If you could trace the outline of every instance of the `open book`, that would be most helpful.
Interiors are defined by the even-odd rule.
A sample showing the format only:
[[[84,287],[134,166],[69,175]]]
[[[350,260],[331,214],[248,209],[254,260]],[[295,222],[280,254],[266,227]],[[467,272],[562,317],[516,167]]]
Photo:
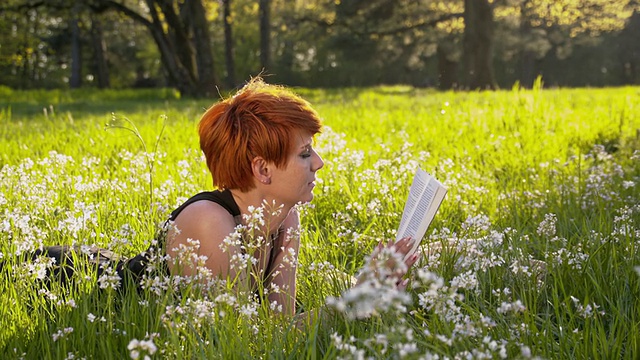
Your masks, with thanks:
[[[397,234],[396,241],[408,236],[416,240],[411,251],[407,252],[407,257],[415,253],[446,194],[447,190],[440,182],[423,170],[418,168],[411,185],[408,198],[405,205],[401,221]]]

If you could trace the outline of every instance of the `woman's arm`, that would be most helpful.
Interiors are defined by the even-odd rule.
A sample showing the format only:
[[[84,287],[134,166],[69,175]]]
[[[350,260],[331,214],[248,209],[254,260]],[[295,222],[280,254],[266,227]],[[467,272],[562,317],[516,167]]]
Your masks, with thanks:
[[[299,233],[299,214],[294,207],[285,220],[282,225],[284,231],[280,233],[276,243],[280,246],[280,249],[272,249],[278,252],[272,267],[271,282],[271,288],[265,290],[269,291],[268,295],[268,299],[270,303],[276,302],[276,306],[281,306],[281,312],[284,314],[293,315],[296,311],[295,307],[296,301],[296,276],[298,260],[298,254],[300,242]]]

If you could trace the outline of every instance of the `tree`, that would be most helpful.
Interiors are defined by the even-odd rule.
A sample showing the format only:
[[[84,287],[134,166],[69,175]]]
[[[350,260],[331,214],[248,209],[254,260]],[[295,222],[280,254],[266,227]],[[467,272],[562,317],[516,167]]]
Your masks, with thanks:
[[[453,22],[462,17],[462,1],[392,0],[345,0],[333,2],[307,2],[306,6],[296,9],[296,13],[286,22],[287,35],[295,36],[297,41],[293,65],[303,68],[311,75],[316,74],[312,81],[328,85],[344,85],[359,86],[383,83],[409,83],[417,85],[428,85],[432,83],[429,72],[428,63],[435,52],[441,30],[436,28],[441,24]],[[274,48],[283,50],[291,48],[283,46]],[[285,43],[285,37],[275,37]],[[288,51],[281,54],[292,53]]]
[[[473,89],[494,89],[497,87],[494,76],[493,65],[493,32],[494,28],[493,9],[488,0],[465,0],[464,5],[464,20],[465,24],[464,33],[464,50],[465,74],[468,86]]]
[[[232,29],[231,0],[222,0],[223,10],[224,37],[225,51],[225,59],[227,76],[226,77],[227,87],[231,89],[235,87],[236,84],[235,75],[234,44],[233,39]]]
[[[98,15],[85,5],[85,1],[75,1],[49,0],[45,1],[29,0],[11,0],[0,6],[0,27],[7,30],[0,33],[0,82],[17,88],[79,86],[82,81],[84,87],[96,84],[100,87],[119,86],[131,86],[135,78],[135,69],[144,65],[146,75],[158,74],[157,66],[152,63],[158,56],[148,48],[148,37],[130,19],[119,16],[114,12]],[[145,52],[151,60],[139,58],[140,52]],[[113,72],[108,71],[112,64],[118,69]]]
[[[638,7],[634,14],[625,28],[621,33],[619,39],[621,43],[619,53],[619,57],[621,64],[621,72],[620,76],[622,84],[640,84],[640,1]]]
[[[184,2],[187,7],[183,13],[185,19],[183,23],[190,27],[192,32],[192,37],[196,54],[197,78],[198,79],[196,93],[199,95],[209,95],[215,93],[218,83],[216,75],[212,51],[212,42],[208,27],[208,22],[206,16],[206,10],[201,0],[188,0]]]
[[[298,33],[297,26],[294,22],[296,15],[295,0],[283,0],[274,4],[279,7],[274,7],[274,12],[280,15],[274,19],[279,21],[274,27],[280,36],[274,36],[273,56],[275,60],[272,65],[273,71],[275,76],[279,81],[290,84],[295,85],[299,83],[298,77],[294,68],[296,51],[295,48],[298,39],[296,38]]]
[[[271,57],[270,59],[271,51],[270,47],[271,27],[270,11],[271,1],[269,0],[259,0],[260,45],[260,60],[261,66],[263,70],[268,70],[270,67]]]
[[[501,47],[504,53],[514,52],[509,46],[516,48],[518,64],[518,79],[523,86],[531,86],[535,77],[539,75],[535,70],[536,61],[544,56],[549,50],[555,49],[559,57],[567,57],[574,43],[593,42],[596,37],[603,33],[621,30],[633,12],[635,1],[623,0],[492,0],[464,0],[464,35],[463,48],[464,74],[467,79],[466,84],[471,88],[496,88],[493,63],[496,26],[500,27]],[[449,76],[452,64],[445,51],[451,51],[450,40],[447,44],[438,48],[441,69],[446,69]],[[447,82],[451,84],[451,79],[447,76]]]
[[[46,87],[64,86],[63,75],[67,75],[68,70],[61,68],[58,63],[50,61],[58,56],[55,41],[56,37],[62,32],[67,30],[66,22],[59,20],[62,14],[57,9],[43,9],[24,7],[20,7],[21,3],[10,1],[0,6],[0,57],[0,83],[17,88]]]
[[[213,57],[210,38],[207,26],[206,13],[202,0],[145,0],[146,9],[136,2],[131,4],[114,0],[90,0],[90,6],[98,13],[113,10],[120,12],[146,27],[151,34],[158,48],[162,62],[171,85],[175,86],[183,95],[192,96],[205,96],[215,93],[218,83],[215,73]]]
[[[638,77],[637,16],[627,22],[639,0],[346,0],[334,1],[312,0],[221,0],[213,3],[198,0],[4,0],[0,8],[0,83],[14,87],[115,86],[175,86],[185,95],[198,96],[215,93],[216,75],[226,76],[225,85],[230,89],[237,85],[236,76],[256,75],[263,69],[271,81],[304,86],[364,86],[385,83],[405,83],[424,86],[438,85],[442,88],[495,88],[497,82],[509,85],[518,80],[522,86],[530,86],[535,77],[542,74],[553,83],[566,85],[581,84],[634,83]]]
[[[501,21],[511,18],[519,19],[517,23],[519,36],[514,45],[517,49],[519,66],[519,81],[522,86],[530,87],[538,74],[535,68],[536,60],[541,59],[546,55],[548,51],[555,50],[559,59],[568,57],[573,46],[577,44],[597,42],[601,34],[621,31],[633,13],[634,6],[633,1],[624,0],[519,0],[514,2],[507,2],[501,5]],[[507,26],[503,31],[511,31]]]
[[[94,61],[98,87],[101,88],[110,88],[110,79],[107,55],[107,49],[102,24],[99,18],[92,13],[90,20],[91,20],[91,42],[93,45]]]
[[[81,39],[79,22],[80,10],[81,5],[77,0],[71,10],[72,17],[71,17],[69,26],[71,33],[71,76],[69,82],[70,88],[79,88],[82,83],[82,68]]]

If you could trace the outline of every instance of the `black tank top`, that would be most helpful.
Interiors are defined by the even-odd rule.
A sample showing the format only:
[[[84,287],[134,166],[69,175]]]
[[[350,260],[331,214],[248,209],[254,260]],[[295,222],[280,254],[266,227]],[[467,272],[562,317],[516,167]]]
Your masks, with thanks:
[[[152,245],[148,250],[132,258],[125,261],[118,266],[118,273],[125,269],[134,277],[134,281],[139,282],[146,270],[150,260],[150,255],[154,253],[164,255],[166,252],[166,243],[167,221],[156,237],[156,245]],[[195,202],[204,200],[211,201],[220,205],[232,215],[238,224],[241,216],[241,212],[229,189],[221,191],[217,190],[213,191],[199,193],[190,198],[171,213],[168,221],[173,221],[186,207]],[[276,243],[282,230],[283,229],[279,229],[273,241],[270,251],[269,259],[264,272],[263,284],[267,285],[269,275],[273,271],[272,267],[280,246]],[[162,271],[169,276],[170,272],[166,264],[162,264]]]

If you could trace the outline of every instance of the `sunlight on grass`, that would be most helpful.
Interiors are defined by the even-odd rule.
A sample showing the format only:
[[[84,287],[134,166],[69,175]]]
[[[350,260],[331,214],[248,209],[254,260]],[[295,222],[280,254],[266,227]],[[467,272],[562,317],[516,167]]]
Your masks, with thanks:
[[[397,87],[364,89],[322,90],[298,89],[323,116],[325,127],[315,146],[326,162],[318,177],[315,202],[301,208],[303,226],[298,283],[298,306],[304,310],[324,308],[325,312],[302,332],[287,318],[270,315],[269,305],[225,291],[198,291],[185,283],[175,285],[171,279],[150,279],[145,291],[121,293],[107,286],[100,290],[92,268],[77,273],[75,287],[45,286],[39,280],[51,265],[22,261],[23,255],[43,244],[98,245],[129,257],[146,249],[170,211],[193,194],[212,187],[199,147],[195,125],[210,101],[180,99],[169,91],[109,93],[13,92],[0,103],[0,259],[5,261],[0,280],[0,352],[7,358],[199,358],[437,358],[636,358],[640,352],[640,247],[640,88],[523,90],[459,93]],[[393,238],[416,166],[422,166],[450,189],[425,241],[423,258],[413,272],[407,299],[380,288],[374,306],[370,294],[348,292],[349,283],[379,240]],[[104,128],[111,119],[132,121],[137,133]],[[349,310],[351,305],[373,306],[374,315],[363,317]]]

